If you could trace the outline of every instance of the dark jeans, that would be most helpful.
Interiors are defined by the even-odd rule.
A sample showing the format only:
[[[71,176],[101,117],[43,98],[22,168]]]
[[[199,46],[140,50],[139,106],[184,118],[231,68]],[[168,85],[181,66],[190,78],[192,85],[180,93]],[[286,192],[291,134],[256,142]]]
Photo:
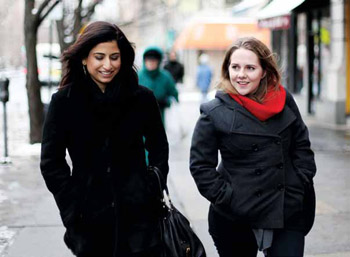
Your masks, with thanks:
[[[240,257],[256,257],[257,255],[258,248],[254,234],[248,224],[240,223],[236,223],[227,219],[214,211],[210,208],[209,217],[209,231],[212,237],[220,257],[231,257],[235,256]],[[304,236],[303,232],[299,231],[286,230],[280,229],[282,230],[275,230],[272,246],[268,249],[267,254],[268,257],[302,257],[304,252]]]

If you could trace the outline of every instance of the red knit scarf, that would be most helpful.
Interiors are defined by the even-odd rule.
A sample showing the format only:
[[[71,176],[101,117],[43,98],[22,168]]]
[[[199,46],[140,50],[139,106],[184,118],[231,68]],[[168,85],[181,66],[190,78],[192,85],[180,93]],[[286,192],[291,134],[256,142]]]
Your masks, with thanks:
[[[283,110],[285,104],[286,96],[286,92],[284,88],[280,84],[279,90],[275,91],[272,87],[269,88],[265,97],[264,98],[263,103],[259,103],[247,97],[242,95],[229,93],[230,96],[242,106],[246,108],[250,112],[261,121],[264,121],[275,115],[279,113]]]

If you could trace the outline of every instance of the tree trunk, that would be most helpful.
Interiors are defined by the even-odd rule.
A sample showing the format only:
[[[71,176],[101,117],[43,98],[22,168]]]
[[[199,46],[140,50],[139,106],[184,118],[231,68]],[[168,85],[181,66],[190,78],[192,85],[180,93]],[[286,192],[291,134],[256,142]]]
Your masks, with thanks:
[[[29,108],[30,130],[30,144],[40,143],[42,139],[42,129],[44,117],[43,110],[43,104],[41,100],[40,83],[38,77],[37,66],[36,49],[37,37],[38,21],[32,13],[32,11],[34,4],[34,0],[26,0],[25,10],[24,29],[25,41],[26,55],[27,65],[26,84],[28,103]]]

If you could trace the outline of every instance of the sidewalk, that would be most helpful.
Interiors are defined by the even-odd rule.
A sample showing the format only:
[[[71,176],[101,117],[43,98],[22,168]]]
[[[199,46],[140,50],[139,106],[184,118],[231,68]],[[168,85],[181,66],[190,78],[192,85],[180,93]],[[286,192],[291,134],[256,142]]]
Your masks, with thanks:
[[[20,87],[13,85],[11,94],[17,90],[19,95],[10,99],[8,110],[10,114],[9,119],[10,136],[11,140],[9,153],[12,161],[11,165],[0,165],[0,257],[73,257],[63,243],[62,237],[64,232],[53,197],[47,190],[39,170],[39,161],[40,145],[30,145],[26,143],[28,135],[28,124],[25,96]],[[350,131],[348,127],[331,128],[316,122],[310,118],[306,118],[306,122],[309,127],[312,146],[315,151],[318,170],[315,180],[315,185],[317,197],[317,214],[314,227],[306,239],[306,257],[350,257],[350,251],[350,178],[349,168],[350,160]],[[174,203],[190,220],[195,230],[206,247],[208,257],[217,257],[215,248],[207,230],[207,215],[209,203],[199,194],[189,171],[189,154],[190,142],[194,125],[199,115],[199,101],[200,95],[195,92],[188,92],[180,95],[181,103],[168,113],[167,122],[167,129],[170,145],[170,172],[168,181],[171,196]],[[2,133],[0,141],[2,147]]]

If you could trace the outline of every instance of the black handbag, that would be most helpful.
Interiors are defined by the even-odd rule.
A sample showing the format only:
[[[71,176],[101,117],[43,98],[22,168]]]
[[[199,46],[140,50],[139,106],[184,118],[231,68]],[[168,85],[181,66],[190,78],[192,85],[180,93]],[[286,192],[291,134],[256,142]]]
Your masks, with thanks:
[[[198,237],[192,229],[189,222],[185,216],[178,210],[173,205],[169,196],[169,191],[165,182],[161,172],[157,167],[149,167],[149,169],[155,173],[159,183],[159,187],[161,194],[161,202],[164,212],[160,219],[161,234],[163,246],[163,257],[206,257],[205,249],[202,243]]]

